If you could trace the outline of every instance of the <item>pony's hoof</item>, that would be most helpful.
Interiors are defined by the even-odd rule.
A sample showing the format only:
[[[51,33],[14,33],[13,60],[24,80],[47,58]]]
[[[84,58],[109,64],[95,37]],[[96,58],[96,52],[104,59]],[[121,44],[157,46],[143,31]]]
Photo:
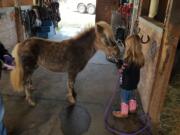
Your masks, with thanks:
[[[33,87],[30,87],[31,92],[32,91],[33,91],[37,90]]]
[[[29,105],[33,107],[37,105],[36,104],[34,101],[29,101]]]
[[[26,98],[27,101],[29,105],[33,107],[36,106],[36,103],[30,99],[28,99]]]
[[[67,99],[70,104],[73,105],[77,102],[76,101],[75,98],[71,95],[67,95]]]

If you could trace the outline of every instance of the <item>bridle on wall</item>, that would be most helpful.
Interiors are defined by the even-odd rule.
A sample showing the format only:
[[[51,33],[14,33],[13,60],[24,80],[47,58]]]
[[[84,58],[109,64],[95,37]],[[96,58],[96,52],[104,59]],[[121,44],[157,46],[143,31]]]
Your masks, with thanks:
[[[139,22],[140,21],[136,20],[134,26],[133,31],[131,35],[139,35],[139,36],[141,40],[142,45],[143,44],[147,44],[150,40],[150,38],[148,34],[146,34],[146,39],[144,42],[145,37],[144,33],[145,33],[139,26]]]

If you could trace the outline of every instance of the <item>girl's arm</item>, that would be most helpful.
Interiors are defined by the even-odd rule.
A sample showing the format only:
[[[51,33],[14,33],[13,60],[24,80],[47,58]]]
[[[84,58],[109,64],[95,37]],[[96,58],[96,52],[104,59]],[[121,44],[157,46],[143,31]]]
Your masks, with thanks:
[[[123,71],[128,65],[126,62],[122,61],[122,64],[120,68],[118,69],[119,73],[122,73]]]
[[[120,69],[123,64],[123,60],[120,59],[117,64],[117,68]]]

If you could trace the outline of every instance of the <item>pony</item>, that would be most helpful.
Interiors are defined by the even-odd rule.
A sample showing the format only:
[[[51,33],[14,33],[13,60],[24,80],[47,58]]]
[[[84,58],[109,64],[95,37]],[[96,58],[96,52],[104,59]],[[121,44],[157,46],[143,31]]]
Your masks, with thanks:
[[[68,101],[72,105],[76,103],[76,93],[74,90],[75,79],[76,79],[78,73],[83,70],[86,65],[92,56],[99,50],[103,51],[106,55],[111,57],[118,61],[120,57],[120,51],[116,43],[111,26],[107,23],[103,21],[99,21],[93,26],[87,28],[83,31],[77,35],[69,39],[65,40],[59,42],[46,39],[36,38],[38,37],[32,37],[20,43],[16,44],[13,49],[12,54],[15,59],[15,64],[16,64],[15,68],[11,71],[10,76],[11,83],[13,87],[14,91],[20,92],[25,91],[26,101],[34,107],[35,103],[32,99],[32,75],[34,71],[40,66],[41,66],[51,71],[56,72],[67,72],[68,76],[67,85],[67,95],[66,97]]]

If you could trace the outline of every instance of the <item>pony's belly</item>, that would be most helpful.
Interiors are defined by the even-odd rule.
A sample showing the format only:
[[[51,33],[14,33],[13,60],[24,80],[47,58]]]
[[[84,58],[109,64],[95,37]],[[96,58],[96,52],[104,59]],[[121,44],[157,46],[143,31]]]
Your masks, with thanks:
[[[43,63],[39,63],[39,65],[47,69],[48,70],[55,72],[66,72],[66,66],[62,64],[49,64],[51,63],[47,64]]]

